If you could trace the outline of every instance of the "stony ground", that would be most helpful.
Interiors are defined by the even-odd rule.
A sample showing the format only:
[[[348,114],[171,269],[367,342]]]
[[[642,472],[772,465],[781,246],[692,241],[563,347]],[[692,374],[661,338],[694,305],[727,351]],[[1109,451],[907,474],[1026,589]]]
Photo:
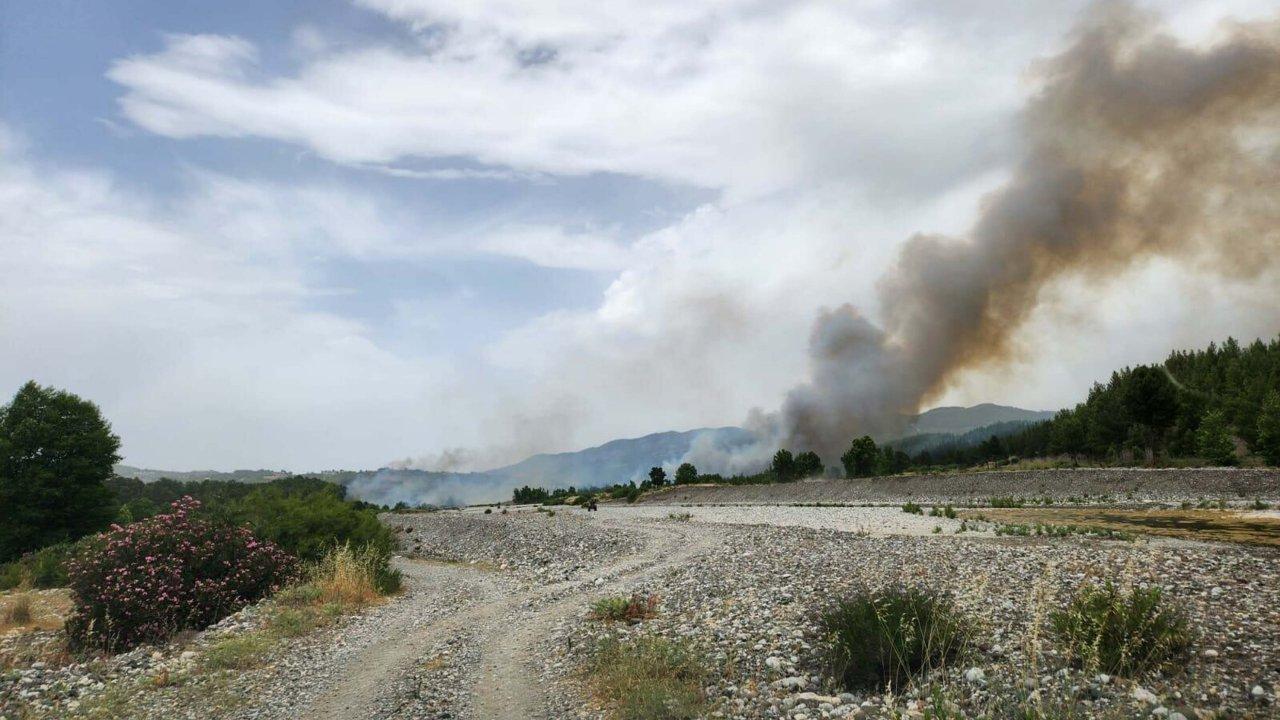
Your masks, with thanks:
[[[93,716],[163,718],[606,718],[580,671],[602,636],[650,633],[685,640],[703,652],[710,717],[743,718],[912,717],[923,710],[909,688],[894,696],[843,694],[824,677],[816,620],[822,608],[857,589],[895,584],[927,585],[951,593],[979,627],[966,662],[928,679],[928,700],[940,694],[966,714],[1038,701],[1047,707],[1064,698],[1076,708],[1074,717],[1280,717],[1275,701],[1280,678],[1280,550],[1171,540],[1125,542],[1084,537],[1014,538],[958,531],[958,520],[905,514],[898,507],[688,507],[643,504],[549,513],[524,509],[385,515],[406,556],[396,561],[407,575],[405,592],[350,619],[275,646],[251,672],[207,671],[204,658],[210,645],[260,625],[263,608],[249,608],[213,629],[164,648],[143,648],[115,658],[80,663],[54,653],[38,668],[27,659],[0,673],[0,718]],[[1045,615],[1084,583],[1108,579],[1123,583],[1159,585],[1191,618],[1198,636],[1191,664],[1180,672],[1124,680],[1075,671],[1043,632]],[[602,596],[635,592],[659,597],[657,616],[633,626],[588,619],[590,602]],[[14,639],[0,639],[0,658],[13,657]]]

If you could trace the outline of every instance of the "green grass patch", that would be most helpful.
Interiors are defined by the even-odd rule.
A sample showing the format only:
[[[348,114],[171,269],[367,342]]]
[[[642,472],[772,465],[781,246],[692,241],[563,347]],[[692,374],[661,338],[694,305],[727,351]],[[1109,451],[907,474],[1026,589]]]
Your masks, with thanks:
[[[223,639],[211,646],[205,653],[204,662],[206,667],[213,670],[244,670],[256,667],[263,662],[272,645],[270,639],[261,633],[252,632]]]

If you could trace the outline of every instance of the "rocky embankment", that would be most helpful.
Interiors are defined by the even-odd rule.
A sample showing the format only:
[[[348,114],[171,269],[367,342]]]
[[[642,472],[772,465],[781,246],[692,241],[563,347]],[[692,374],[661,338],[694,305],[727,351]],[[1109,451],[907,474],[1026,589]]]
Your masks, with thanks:
[[[667,504],[899,503],[906,499],[930,503],[975,504],[994,497],[1050,498],[1053,502],[1160,503],[1171,503],[1223,498],[1227,500],[1280,499],[1280,469],[1197,468],[1193,469],[1080,468],[1070,469],[1021,470],[911,475],[857,479],[817,480],[786,484],[756,485],[694,485],[673,487],[643,496],[641,502]]]

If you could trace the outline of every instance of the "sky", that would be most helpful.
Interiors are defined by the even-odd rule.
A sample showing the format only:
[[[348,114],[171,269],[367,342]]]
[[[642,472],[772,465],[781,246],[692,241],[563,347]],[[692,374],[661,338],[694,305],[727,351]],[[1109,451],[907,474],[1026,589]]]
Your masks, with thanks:
[[[92,3],[48,0],[0,5],[0,395],[33,378],[97,402],[121,438],[125,463],[167,469],[372,468],[407,459],[422,467],[476,469],[649,432],[741,423],[753,408],[773,409],[807,373],[806,342],[819,310],[849,303],[877,316],[876,284],[913,232],[963,234],[1019,156],[1019,111],[1035,91],[1034,64],[1065,46],[1087,3],[1058,0],[707,2],[353,0]],[[1271,294],[1154,259],[1100,285],[1069,277],[1043,290],[1051,298],[1018,333],[1014,367],[979,368],[958,378],[932,404],[997,402],[1044,410],[1073,404],[1112,370],[1226,337],[1275,336]],[[1160,0],[1143,4],[1184,43],[1211,43],[1225,20],[1267,18],[1276,8],[1263,0]]]

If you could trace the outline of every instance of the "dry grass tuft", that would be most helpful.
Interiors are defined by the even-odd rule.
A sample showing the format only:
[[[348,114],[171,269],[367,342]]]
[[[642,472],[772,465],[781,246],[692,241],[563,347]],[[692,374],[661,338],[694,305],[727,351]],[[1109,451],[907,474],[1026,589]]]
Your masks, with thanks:
[[[687,720],[703,717],[707,709],[703,689],[708,673],[704,659],[686,644],[657,637],[642,636],[626,641],[609,638],[602,641],[590,669],[590,684],[595,694],[610,710],[609,716],[617,720]]]
[[[318,592],[318,598],[321,603],[337,603],[349,607],[358,607],[374,603],[380,596],[377,584],[377,577],[381,559],[372,549],[354,549],[347,545],[342,545],[331,550],[313,569],[310,583]]]
[[[3,609],[0,613],[0,625],[23,626],[32,624],[34,617],[32,606],[32,597],[26,592],[14,595],[4,604]]]

